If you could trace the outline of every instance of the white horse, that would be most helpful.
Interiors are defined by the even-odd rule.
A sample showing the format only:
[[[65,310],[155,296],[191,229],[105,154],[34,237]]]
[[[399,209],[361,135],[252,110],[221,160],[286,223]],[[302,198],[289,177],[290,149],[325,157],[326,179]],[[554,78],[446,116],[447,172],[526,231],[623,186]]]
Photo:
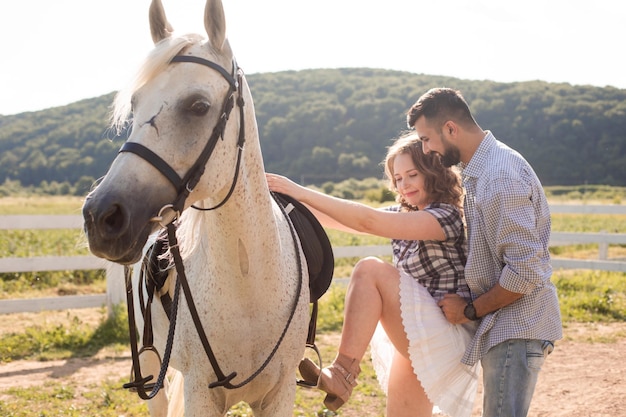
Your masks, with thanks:
[[[199,35],[174,36],[160,0],[153,0],[150,9],[150,25],[155,47],[142,66],[128,93],[119,92],[114,106],[113,121],[117,128],[132,119],[132,132],[101,183],[86,197],[83,212],[90,250],[96,255],[124,265],[136,264],[161,225],[175,231],[186,277],[201,324],[199,330],[193,321],[189,299],[181,294],[176,321],[170,365],[184,376],[184,416],[222,416],[239,401],[247,402],[257,416],[292,416],[296,386],[295,369],[304,352],[309,315],[309,293],[307,269],[299,242],[295,242],[287,218],[268,192],[251,95],[226,38],[224,11],[220,0],[207,0],[204,20],[208,40]],[[156,296],[151,308],[156,350],[164,357],[169,322]],[[147,402],[152,416],[166,416],[168,407],[183,394],[161,390]],[[160,356],[145,352],[139,356],[142,376],[153,375],[153,383],[160,371]],[[175,284],[181,275],[171,271],[164,290],[174,297]],[[205,334],[220,371],[216,371],[201,340],[200,333]],[[214,209],[202,212],[196,208]]]

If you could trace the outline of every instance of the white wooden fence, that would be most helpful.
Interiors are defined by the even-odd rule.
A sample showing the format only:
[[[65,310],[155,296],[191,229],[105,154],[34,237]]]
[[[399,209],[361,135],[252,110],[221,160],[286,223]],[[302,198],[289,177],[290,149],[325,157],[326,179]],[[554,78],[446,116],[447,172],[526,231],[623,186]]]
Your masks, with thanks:
[[[125,294],[123,274],[123,267],[90,255],[84,256],[12,258],[0,258],[0,273],[18,272],[61,271],[107,269],[107,294],[66,296],[26,299],[0,300],[0,314],[99,307],[106,305],[110,310],[113,305],[125,301]],[[626,245],[626,233],[574,233],[554,232],[551,236],[550,246],[595,243],[599,244],[599,259],[583,260],[552,258],[553,269],[587,269],[626,272],[626,260],[608,260],[608,245]],[[0,216],[0,230],[30,229],[34,230],[57,229],[81,229],[83,222],[81,215],[14,215],[12,216]],[[551,213],[604,214],[626,214],[626,206],[618,205],[551,205]],[[378,245],[376,246],[361,246],[335,247],[333,250],[335,258],[391,255],[391,245]]]

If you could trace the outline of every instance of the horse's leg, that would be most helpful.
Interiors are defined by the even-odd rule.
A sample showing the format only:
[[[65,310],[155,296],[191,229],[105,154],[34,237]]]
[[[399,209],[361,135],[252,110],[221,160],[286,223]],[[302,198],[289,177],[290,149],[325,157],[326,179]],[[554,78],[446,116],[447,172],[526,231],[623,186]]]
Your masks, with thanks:
[[[260,404],[250,404],[255,417],[292,417],[293,413],[295,401],[296,379],[295,372],[283,373],[282,381],[277,384],[272,391],[266,394]]]
[[[225,403],[226,399],[218,392],[223,392],[223,388],[215,388],[219,391],[211,391],[207,386],[206,378],[194,376],[193,373],[186,373],[184,377],[184,417],[221,417],[227,414],[228,408]]]
[[[174,371],[167,392],[169,403],[169,409],[168,417],[184,417],[184,379],[182,373],[178,371]]]

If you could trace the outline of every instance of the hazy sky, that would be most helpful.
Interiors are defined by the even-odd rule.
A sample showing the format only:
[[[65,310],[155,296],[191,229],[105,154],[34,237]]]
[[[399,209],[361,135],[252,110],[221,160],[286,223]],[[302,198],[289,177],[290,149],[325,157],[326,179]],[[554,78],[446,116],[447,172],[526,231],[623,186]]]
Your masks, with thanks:
[[[315,0],[224,0],[228,35],[239,64],[247,74],[315,68],[360,67],[382,68],[476,80],[486,79],[505,82],[534,80],[626,88],[626,3],[621,0],[428,0]],[[0,6],[0,114],[11,114],[59,106],[122,89],[152,46],[147,17],[150,0],[3,0]],[[203,0],[163,0],[171,24],[180,32],[203,32]]]

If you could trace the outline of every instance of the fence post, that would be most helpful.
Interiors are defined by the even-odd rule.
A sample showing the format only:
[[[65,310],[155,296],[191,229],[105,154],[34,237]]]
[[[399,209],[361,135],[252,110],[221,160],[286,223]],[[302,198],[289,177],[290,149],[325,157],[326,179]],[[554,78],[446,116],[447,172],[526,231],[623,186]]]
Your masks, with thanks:
[[[609,244],[606,242],[600,241],[599,244],[599,260],[607,260],[608,258],[608,254]],[[606,231],[602,231],[599,233],[606,233]]]
[[[111,317],[113,313],[113,307],[119,303],[126,302],[124,268],[123,266],[112,262],[107,262],[106,272],[107,306],[108,316]]]

